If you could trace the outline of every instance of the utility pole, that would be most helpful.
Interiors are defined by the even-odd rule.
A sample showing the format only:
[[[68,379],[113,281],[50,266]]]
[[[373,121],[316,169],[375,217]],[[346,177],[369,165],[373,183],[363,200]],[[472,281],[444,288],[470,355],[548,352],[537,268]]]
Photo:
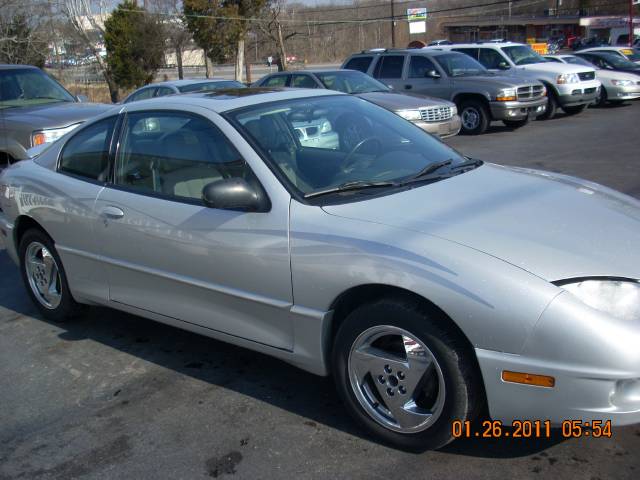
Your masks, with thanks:
[[[394,11],[394,0],[391,0],[390,6],[391,10],[391,33],[392,47],[395,48],[396,46],[395,24]]]
[[[629,47],[632,47],[634,42],[634,34],[633,15],[634,11],[633,13],[634,0],[629,0],[629,41],[628,43]]]

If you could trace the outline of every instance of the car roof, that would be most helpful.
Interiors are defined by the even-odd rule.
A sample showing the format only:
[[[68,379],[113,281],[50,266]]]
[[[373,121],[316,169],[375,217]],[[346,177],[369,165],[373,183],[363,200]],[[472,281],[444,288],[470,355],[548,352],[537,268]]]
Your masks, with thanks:
[[[325,96],[346,95],[342,93],[321,89],[296,89],[280,88],[258,87],[259,88],[224,89],[208,92],[192,93],[154,98],[128,103],[123,108],[127,111],[144,110],[155,107],[180,106],[194,106],[206,108],[215,112],[221,113],[248,106],[264,104],[275,101],[284,100]]]
[[[221,78],[212,78],[206,79],[199,78],[197,79],[192,79],[170,80],[159,82],[155,82],[148,85],[146,87],[163,86],[173,86],[177,87],[181,86],[197,84],[204,83],[215,83],[220,82],[235,81]]]
[[[0,70],[24,69],[26,69],[41,70],[37,67],[32,65],[14,64],[0,64]]]
[[[635,47],[621,46],[602,46],[600,47],[591,47],[586,49],[582,49],[577,52],[578,53],[587,52],[591,52],[603,50],[608,51],[616,51],[632,49],[633,50],[637,50],[637,48]]]
[[[422,54],[427,53],[430,55],[437,56],[445,54],[449,54],[453,53],[456,54],[465,55],[458,52],[452,52],[448,50],[443,50],[438,47],[422,47],[424,48],[410,49],[412,48],[404,49],[388,49],[382,50],[374,49],[357,53],[352,55],[352,57],[359,56],[373,55],[390,54],[399,53],[404,54],[408,53],[417,54]],[[442,47],[452,47],[448,45]]]

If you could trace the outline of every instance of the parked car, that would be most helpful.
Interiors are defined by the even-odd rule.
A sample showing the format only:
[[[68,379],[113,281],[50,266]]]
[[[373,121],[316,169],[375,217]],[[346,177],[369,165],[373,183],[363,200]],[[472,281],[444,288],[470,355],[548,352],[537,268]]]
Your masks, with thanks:
[[[108,105],[82,102],[82,98],[74,96],[55,80],[36,67],[25,65],[0,65],[0,166],[28,158],[26,152],[30,147],[50,142],[73,130],[86,120],[106,111],[113,107]]]
[[[620,103],[629,100],[640,98],[640,78],[636,75],[625,72],[620,72],[598,67],[588,60],[587,53],[579,56],[575,55],[549,55],[545,56],[546,60],[577,65],[592,66],[596,69],[596,77],[602,84],[597,101],[598,106],[604,106],[607,102],[616,103]]]
[[[319,88],[333,90],[355,95],[389,110],[412,122],[427,132],[444,138],[459,134],[461,123],[455,103],[444,100],[426,96],[394,93],[389,87],[361,72],[353,70],[307,70],[294,72],[284,72],[267,75],[254,84],[259,87],[266,87],[275,85],[296,88]],[[354,140],[365,138],[366,125],[362,125],[359,131],[354,130]],[[351,126],[355,129],[357,123]]]
[[[371,50],[352,55],[342,65],[342,69],[352,69],[364,72],[386,84],[393,86],[396,91],[426,95],[451,101],[456,104],[462,123],[462,134],[480,134],[485,132],[492,120],[502,120],[505,125],[514,128],[518,128],[526,124],[529,120],[543,113],[547,102],[544,86],[538,82],[505,76],[499,77],[489,72],[481,65],[467,56],[456,52],[447,52],[427,49],[391,50]]]
[[[434,40],[428,43],[428,46],[447,45],[451,45],[452,43],[450,40],[446,39],[440,39],[438,40]]]
[[[496,43],[458,44],[451,46],[437,47],[465,53],[477,60],[487,68],[496,72],[505,71],[520,71],[529,75],[545,85],[548,93],[548,99],[546,111],[539,118],[544,119],[553,118],[560,107],[569,115],[581,113],[588,105],[594,103],[597,99],[600,83],[595,77],[595,68],[589,67],[549,62],[527,45],[510,42]]]
[[[581,49],[575,53],[611,53],[615,55],[619,56],[636,63],[640,63],[640,48],[619,46],[600,46],[600,47]]]
[[[495,420],[537,419],[543,428],[569,420],[624,425],[640,422],[640,250],[628,246],[640,243],[640,201],[596,184],[559,174],[489,164],[469,159],[385,109],[357,97],[324,90],[245,91],[182,95],[131,103],[86,124],[30,161],[17,163],[0,174],[0,236],[11,259],[18,263],[27,293],[47,321],[60,321],[77,314],[79,303],[108,306],[272,355],[319,375],[332,374],[345,407],[372,437],[406,449],[438,448],[452,440],[452,422],[469,423],[485,404]],[[340,116],[365,118],[371,125],[370,135],[350,150],[303,147],[292,132],[292,121],[300,117],[325,117],[336,123]]]
[[[631,61],[624,57],[611,52],[576,52],[575,55],[588,61],[603,70],[621,72],[625,72],[636,75],[640,75],[640,64]]]
[[[244,84],[234,80],[218,79],[184,79],[182,80],[165,81],[150,84],[140,88],[131,93],[122,103],[125,103],[157,97],[182,93],[188,93],[210,91],[222,89],[237,88],[247,88]]]

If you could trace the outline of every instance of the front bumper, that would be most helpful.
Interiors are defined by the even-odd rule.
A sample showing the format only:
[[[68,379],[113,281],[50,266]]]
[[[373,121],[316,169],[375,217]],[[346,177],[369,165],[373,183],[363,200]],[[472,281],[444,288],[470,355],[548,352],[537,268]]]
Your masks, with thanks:
[[[520,355],[480,349],[475,349],[484,381],[490,413],[494,419],[510,423],[514,420],[548,420],[557,425],[566,420],[611,420],[614,425],[640,424],[640,324],[623,322],[588,307],[567,291],[557,296],[546,309]],[[551,388],[504,382],[501,377],[504,370],[551,376],[555,378],[555,386]]]
[[[631,100],[635,99],[640,98],[640,83],[636,83],[635,85],[625,86],[606,86],[606,90],[609,101],[624,100]]]
[[[558,97],[558,101],[561,107],[570,107],[593,103],[597,99],[598,93],[598,89],[601,88],[601,83],[595,79],[591,81],[586,81],[573,84],[564,84],[558,86],[559,93]]]
[[[490,103],[491,114],[493,120],[521,120],[529,117],[534,118],[545,112],[547,101],[547,97],[545,96],[537,100],[526,102],[517,101],[509,102],[502,102],[494,101]]]
[[[413,122],[414,124],[423,130],[433,135],[439,136],[441,138],[447,138],[458,134],[461,128],[461,120],[459,115],[454,115],[453,117],[445,121],[439,122],[429,122],[419,121]]]

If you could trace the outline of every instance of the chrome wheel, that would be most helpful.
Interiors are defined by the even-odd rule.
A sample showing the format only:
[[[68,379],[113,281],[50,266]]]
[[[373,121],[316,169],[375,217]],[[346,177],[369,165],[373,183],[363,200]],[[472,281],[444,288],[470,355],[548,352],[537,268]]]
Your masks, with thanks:
[[[462,112],[461,118],[464,128],[468,130],[474,130],[479,127],[480,121],[480,113],[477,109],[470,107],[466,107]]]
[[[357,399],[366,412],[379,424],[394,431],[404,433],[413,433],[423,431],[435,423],[442,412],[445,400],[445,384],[442,371],[435,357],[425,344],[409,332],[400,328],[388,325],[371,327],[358,336],[351,348],[348,359],[348,371],[350,384]]]
[[[46,246],[38,242],[32,242],[27,248],[25,254],[25,263],[26,273],[29,285],[36,299],[45,307],[52,310],[59,306],[62,298],[62,284],[58,266],[53,256]]]

